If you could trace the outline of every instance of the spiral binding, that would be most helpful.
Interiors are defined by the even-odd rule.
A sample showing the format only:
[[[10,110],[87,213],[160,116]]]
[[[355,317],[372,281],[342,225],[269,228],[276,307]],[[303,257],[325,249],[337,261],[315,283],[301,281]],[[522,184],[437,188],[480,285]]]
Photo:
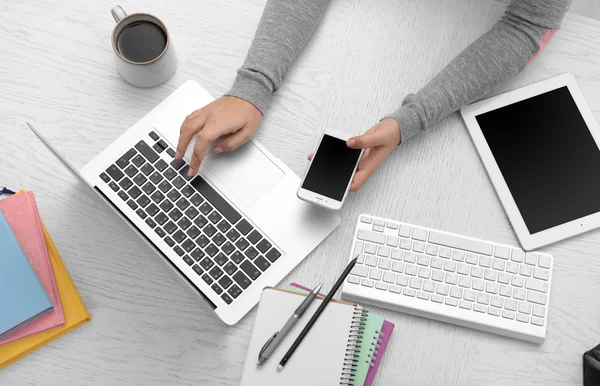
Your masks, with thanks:
[[[358,361],[358,356],[363,345],[367,343],[363,341],[365,327],[369,312],[359,307],[355,307],[353,313],[350,331],[350,334],[346,349],[343,368],[340,380],[340,385],[347,385],[352,386],[354,383],[359,360]]]

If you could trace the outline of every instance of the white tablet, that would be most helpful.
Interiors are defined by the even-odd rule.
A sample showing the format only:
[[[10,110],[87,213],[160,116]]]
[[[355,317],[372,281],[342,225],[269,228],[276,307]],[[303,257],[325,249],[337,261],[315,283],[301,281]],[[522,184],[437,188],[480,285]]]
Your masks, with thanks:
[[[572,74],[565,74],[472,104],[462,109],[461,113],[479,154],[523,248],[530,250],[600,227],[600,126]]]

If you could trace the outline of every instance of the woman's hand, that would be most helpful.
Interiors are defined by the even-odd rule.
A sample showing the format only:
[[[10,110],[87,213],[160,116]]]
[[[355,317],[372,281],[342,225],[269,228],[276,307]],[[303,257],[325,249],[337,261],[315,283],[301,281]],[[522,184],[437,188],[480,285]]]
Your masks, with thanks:
[[[356,149],[364,149],[363,155],[360,161],[352,182],[350,187],[350,191],[358,191],[368,179],[396,147],[400,142],[400,131],[397,121],[388,117],[368,130],[362,135],[348,139],[347,146]],[[312,153],[307,159],[312,160]]]
[[[261,112],[253,105],[245,100],[230,96],[224,96],[193,112],[186,118],[181,127],[179,141],[177,147],[176,159],[181,159],[194,135],[197,135],[188,175],[192,176],[197,174],[203,159],[212,142],[221,137],[212,150],[216,153],[233,150],[249,140],[254,134],[262,117]]]

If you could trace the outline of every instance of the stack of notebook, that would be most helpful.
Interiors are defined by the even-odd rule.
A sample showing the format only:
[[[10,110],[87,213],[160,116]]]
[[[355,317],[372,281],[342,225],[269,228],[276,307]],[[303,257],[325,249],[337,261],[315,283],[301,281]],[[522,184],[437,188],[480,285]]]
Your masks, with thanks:
[[[284,385],[288,386],[323,385],[334,385],[370,386],[374,380],[394,327],[393,324],[355,304],[333,300],[315,324],[284,368],[280,371],[276,369],[279,361],[308,321],[323,299],[315,300],[295,327],[283,340],[269,360],[261,368],[257,367],[258,355],[263,345],[274,333],[280,329],[310,290],[292,282],[286,291],[268,287],[263,291],[241,381],[241,385]]]
[[[13,196],[0,200],[0,369],[90,320],[90,317],[49,235],[41,222],[33,192],[22,191]]]

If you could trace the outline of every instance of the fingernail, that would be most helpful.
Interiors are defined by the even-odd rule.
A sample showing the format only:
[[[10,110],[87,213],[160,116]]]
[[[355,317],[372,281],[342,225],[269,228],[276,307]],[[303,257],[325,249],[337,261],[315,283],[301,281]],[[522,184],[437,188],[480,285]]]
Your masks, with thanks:
[[[224,151],[223,150],[221,147],[217,147],[212,150],[216,153],[220,153]]]
[[[352,147],[354,147],[356,143],[355,139],[351,138],[353,139],[349,139],[347,142],[347,146]]]
[[[192,177],[194,174],[191,168],[190,168],[187,173],[188,177]]]
[[[176,151],[175,157],[176,159],[180,159],[181,157],[181,153],[178,151]]]

